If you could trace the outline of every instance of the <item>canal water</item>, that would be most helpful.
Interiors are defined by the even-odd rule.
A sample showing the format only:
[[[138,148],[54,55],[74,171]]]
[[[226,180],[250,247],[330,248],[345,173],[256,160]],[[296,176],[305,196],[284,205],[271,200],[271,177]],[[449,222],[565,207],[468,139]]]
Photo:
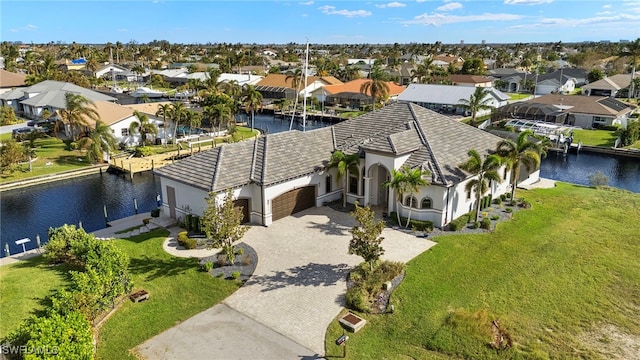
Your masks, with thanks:
[[[35,248],[35,236],[39,234],[42,243],[46,242],[49,227],[57,227],[66,223],[79,225],[80,221],[88,233],[105,227],[103,205],[107,206],[108,220],[114,220],[135,214],[134,199],[136,199],[139,212],[147,212],[156,207],[156,197],[160,190],[159,178],[155,177],[150,173],[136,174],[133,181],[111,174],[104,173],[71,179],[4,192],[0,193],[0,241],[2,245],[2,256],[4,256],[4,244],[8,243],[12,254],[22,251],[22,247],[14,244],[16,240],[28,237],[32,240],[25,248],[30,249]],[[589,176],[599,170],[608,177],[610,185],[640,193],[640,160],[588,153],[570,154],[565,157],[560,154],[551,153],[541,163],[541,176],[561,181],[589,185]],[[254,126],[268,133],[287,131],[290,125],[290,119],[279,119],[269,115],[260,114],[255,117]],[[329,125],[326,121],[308,121],[305,128],[309,130]],[[300,122],[294,122],[293,129],[301,129]]]

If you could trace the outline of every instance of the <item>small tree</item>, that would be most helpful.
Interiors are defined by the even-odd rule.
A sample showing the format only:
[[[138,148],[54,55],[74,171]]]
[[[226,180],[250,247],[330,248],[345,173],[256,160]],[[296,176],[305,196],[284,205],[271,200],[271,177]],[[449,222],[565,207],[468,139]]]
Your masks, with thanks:
[[[233,245],[235,242],[241,239],[249,227],[241,225],[243,217],[243,213],[241,208],[234,207],[232,191],[228,190],[222,202],[217,201],[217,193],[211,192],[206,199],[208,206],[200,220],[201,225],[207,236],[208,240],[207,244],[209,248],[221,248],[226,257],[227,261],[232,264],[235,260],[235,249]]]
[[[0,149],[0,168],[2,173],[6,172],[13,172],[17,166],[19,162],[24,159],[24,148],[18,143],[14,139],[4,140]]]
[[[381,243],[385,238],[380,236],[384,226],[384,222],[380,220],[376,221],[374,217],[374,212],[368,207],[359,207],[356,201],[356,209],[351,214],[359,224],[352,228],[351,232],[353,236],[350,242],[348,253],[357,255],[363,258],[370,265],[370,269],[373,270],[374,264],[384,253]]]

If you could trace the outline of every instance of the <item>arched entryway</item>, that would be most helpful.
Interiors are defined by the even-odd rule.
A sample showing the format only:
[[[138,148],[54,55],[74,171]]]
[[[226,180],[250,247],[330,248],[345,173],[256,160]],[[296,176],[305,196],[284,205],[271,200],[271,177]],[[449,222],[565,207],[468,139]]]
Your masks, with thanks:
[[[370,166],[366,176],[369,178],[369,196],[368,201],[370,205],[377,206],[385,206],[388,204],[389,194],[389,188],[383,185],[390,179],[390,172],[386,167],[378,163]]]

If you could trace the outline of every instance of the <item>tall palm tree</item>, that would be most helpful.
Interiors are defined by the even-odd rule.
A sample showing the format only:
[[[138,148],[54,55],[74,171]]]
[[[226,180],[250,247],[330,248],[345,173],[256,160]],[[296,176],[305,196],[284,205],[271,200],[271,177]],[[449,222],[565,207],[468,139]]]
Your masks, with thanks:
[[[228,124],[233,118],[231,109],[228,103],[221,102],[210,107],[213,118],[217,120],[218,126],[218,132],[220,132],[222,128],[222,123]]]
[[[520,133],[515,142],[508,139],[501,140],[497,146],[496,154],[501,157],[509,170],[512,170],[511,179],[511,198],[513,202],[515,196],[515,192],[519,178],[521,165],[525,166],[527,170],[536,169],[540,166],[541,156],[546,155],[546,149],[543,143],[535,142],[530,140],[531,137],[535,137],[533,131],[527,130]]]
[[[287,73],[287,75],[285,78],[285,82],[289,82],[290,79],[291,81],[291,87],[297,91],[295,92],[300,92],[300,87],[302,80],[303,75],[302,70],[301,68],[296,68],[295,70],[291,72],[291,71]]]
[[[242,103],[245,107],[245,111],[251,114],[251,128],[253,131],[254,123],[255,111],[262,108],[262,101],[263,97],[261,93],[255,89],[255,87],[248,84],[244,86],[242,98]]]
[[[171,104],[166,103],[168,104],[160,104],[156,113],[156,116],[162,116],[163,122],[163,128],[164,146],[166,146],[167,142],[167,134],[168,130],[167,123],[167,116],[171,117],[171,111],[172,107]]]
[[[65,94],[66,108],[60,111],[60,116],[63,122],[65,122],[69,125],[71,132],[71,136],[74,141],[78,139],[75,130],[87,125],[89,119],[97,122],[100,118],[98,113],[95,108],[95,105],[83,96],[79,94],[67,93]]]
[[[370,80],[363,83],[360,88],[360,92],[364,94],[370,93],[372,98],[372,110],[375,111],[376,105],[379,103],[383,103],[388,98],[389,90],[389,86],[385,80],[385,74],[382,68],[378,66],[374,66],[371,70],[369,76]]]
[[[433,58],[426,58],[422,63],[418,64],[412,72],[412,76],[417,79],[418,83],[426,83],[430,81],[432,73],[435,71],[435,66],[433,63]]]
[[[359,174],[359,167],[360,160],[358,154],[345,155],[342,151],[337,150],[332,153],[331,157],[327,166],[328,169],[337,168],[337,175],[336,179],[340,182],[340,179],[344,178],[343,194],[343,207],[346,207],[346,203],[348,182],[348,177],[349,173],[357,175]]]
[[[467,110],[472,114],[471,125],[475,127],[476,125],[476,119],[477,113],[481,110],[488,109],[492,108],[487,104],[491,101],[491,97],[487,96],[490,94],[490,89],[482,87],[476,87],[474,93],[470,95],[469,99],[460,99],[457,105],[458,106]]]
[[[411,170],[408,166],[404,166],[400,170],[404,172],[405,190],[409,193],[410,199],[409,210],[407,218],[407,222],[405,227],[408,228],[410,224],[411,212],[412,207],[413,209],[413,194],[418,191],[421,186],[428,186],[428,181],[424,179],[424,176],[429,176],[432,174],[430,172],[418,167]]]
[[[170,117],[174,124],[173,142],[176,143],[177,130],[180,125],[184,125],[188,120],[188,113],[189,111],[184,103],[180,102],[176,102],[171,104],[171,109],[170,113],[171,115]]]
[[[393,169],[391,171],[391,179],[387,181],[382,185],[393,190],[395,194],[396,206],[397,221],[400,226],[402,225],[401,223],[400,212],[402,201],[407,188],[406,175],[405,171]]]
[[[103,123],[102,121],[98,120],[95,125],[95,129],[93,129],[88,137],[82,138],[79,142],[80,148],[87,150],[86,154],[90,161],[99,163],[103,162],[104,157],[104,153],[110,154],[112,150],[117,148],[117,140],[113,134],[110,127]]]
[[[629,101],[633,97],[635,92],[634,89],[634,80],[637,62],[640,57],[640,37],[634,41],[628,44],[627,45],[625,50],[621,54],[621,56],[627,56],[631,58],[631,63],[632,67],[631,72],[631,82],[630,82],[628,99]]]
[[[459,165],[461,169],[473,175],[473,179],[467,182],[465,188],[468,192],[475,191],[476,195],[476,202],[475,206],[476,210],[475,222],[479,221],[480,209],[480,200],[483,194],[486,193],[489,187],[489,181],[501,182],[501,179],[497,171],[501,165],[501,161],[500,157],[494,154],[488,156],[483,159],[477,151],[473,149],[468,152],[469,159],[465,162]]]
[[[141,137],[141,141],[140,142],[142,146],[145,146],[148,140],[147,137],[149,135],[157,136],[158,130],[156,125],[150,121],[147,115],[138,111],[134,111],[134,114],[139,121],[132,121],[129,127],[129,133],[134,134],[139,133]]]

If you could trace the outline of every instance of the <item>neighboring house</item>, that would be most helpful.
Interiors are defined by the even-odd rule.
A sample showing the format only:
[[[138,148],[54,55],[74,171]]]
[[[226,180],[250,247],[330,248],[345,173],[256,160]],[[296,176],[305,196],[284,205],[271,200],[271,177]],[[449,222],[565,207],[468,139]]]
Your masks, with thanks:
[[[250,85],[257,85],[264,77],[259,75],[255,75],[250,73],[244,74],[223,73],[219,75],[218,80],[220,82],[228,82],[235,81],[239,86]]]
[[[131,77],[135,75],[128,69],[122,66],[115,64],[108,64],[98,69],[95,73],[95,78],[107,78],[113,80],[114,74],[119,81],[118,76],[122,77],[124,73],[125,74],[131,74]]]
[[[620,90],[628,88],[631,83],[631,74],[617,74],[599,80],[582,87],[582,94],[589,96],[608,96],[615,97],[619,94]],[[640,77],[640,72],[636,72],[635,78]]]
[[[408,215],[410,196],[414,198],[411,218],[432,221],[439,228],[474,208],[475,194],[465,191],[465,185],[474,178],[460,169],[459,165],[468,159],[467,152],[472,148],[484,155],[494,150],[501,138],[410,103],[395,103],[379,110],[324,128],[305,132],[293,131],[266,135],[255,140],[229,144],[197,154],[156,170],[155,174],[160,177],[164,213],[172,218],[183,219],[189,213],[201,215],[207,207],[205,199],[210,192],[221,195],[228,189],[232,190],[236,205],[243,207],[244,221],[269,226],[272,222],[308,208],[316,207],[341,198],[344,179],[338,181],[336,169],[327,169],[326,165],[334,150],[360,155],[359,170],[354,174],[346,174],[347,202],[382,207],[387,214],[398,210],[403,217]],[[413,194],[404,194],[401,204],[397,204],[395,190],[385,186],[393,171],[406,166],[430,171],[431,175],[426,177],[430,184]],[[501,183],[492,183],[487,193],[495,197],[510,190],[506,180]],[[530,183],[537,180],[539,172],[535,171],[524,183]],[[509,172],[503,167],[498,170],[503,179],[509,179]]]
[[[2,69],[0,69],[0,94],[5,93],[17,87],[24,87],[25,85],[26,75],[17,73],[10,72]]]
[[[442,54],[441,55],[437,55],[433,57],[432,65],[438,66],[442,68],[446,68],[452,65],[459,69],[463,66],[464,60],[462,57],[452,55]]]
[[[293,76],[282,74],[268,74],[256,84],[256,90],[260,92],[265,100],[270,99],[280,99],[284,98],[289,99],[295,99],[296,95],[296,91],[293,87],[294,80]],[[296,87],[300,89],[298,96],[304,96],[305,93],[309,97],[318,89],[328,85],[338,84],[342,84],[341,81],[332,76],[318,77],[320,76],[307,76],[307,87],[304,86],[304,78],[299,79],[299,85]]]
[[[475,91],[475,87],[448,85],[422,84],[410,84],[405,91],[398,96],[397,100],[403,102],[410,102],[441,113],[450,114],[465,114],[467,110],[459,106],[461,98],[468,100]],[[493,88],[486,88],[489,92],[487,96],[488,100],[486,104],[493,108],[499,108],[507,104],[510,97],[500,91]],[[476,115],[481,116],[490,113],[490,110],[482,110]]]
[[[583,128],[595,128],[606,125],[620,125],[626,127],[628,117],[635,108],[612,97],[603,97],[576,95],[569,95],[549,94],[521,102],[512,103],[499,109],[502,114],[507,117],[550,122],[575,126]]]
[[[172,139],[174,131],[175,125],[168,115],[167,118],[167,128],[165,129],[162,116],[158,116],[156,115],[162,105],[169,105],[173,103],[168,101],[164,101],[162,102],[154,102],[134,104],[124,105],[129,109],[143,113],[152,121],[156,124],[158,131],[156,142],[163,142],[165,138],[165,131],[166,133],[166,138],[169,142]]]
[[[403,86],[405,86],[413,82],[414,77],[413,74],[415,67],[414,65],[407,63],[401,63],[399,70],[388,70],[389,75],[393,78],[397,79],[397,83]]]
[[[67,60],[62,60],[59,62],[59,66],[62,71],[84,70],[86,67],[87,62],[85,58],[81,58],[77,59]]]
[[[487,75],[494,78],[494,84],[499,90],[504,91],[511,93],[516,93],[521,91],[522,87],[522,83],[527,79],[532,79],[532,74],[525,72],[512,68],[500,68],[496,69],[488,70]]]
[[[325,104],[329,106],[337,106],[352,109],[360,109],[364,106],[372,104],[373,99],[369,88],[366,93],[362,93],[360,90],[364,84],[372,82],[370,79],[357,79],[342,84],[334,85],[329,85],[324,87],[325,100]],[[395,101],[398,97],[406,88],[392,82],[386,82],[389,88],[387,101],[391,102]]]
[[[531,78],[537,81],[535,89],[535,95],[543,95],[555,93],[562,94],[569,94],[574,92],[577,87],[584,85],[587,75],[585,70],[579,69],[561,69],[549,73],[536,75],[534,73]]]
[[[451,81],[452,85],[462,86],[483,87],[493,87],[493,79],[489,77],[476,75],[458,74],[451,74],[445,79]]]
[[[28,118],[35,119],[39,117],[45,108],[52,114],[66,107],[66,93],[80,94],[92,102],[99,101],[104,101],[115,102],[116,98],[88,89],[81,87],[71,83],[51,80],[47,80],[31,86],[12,90],[4,94],[0,94],[0,99],[2,105],[14,107],[14,111]]]

